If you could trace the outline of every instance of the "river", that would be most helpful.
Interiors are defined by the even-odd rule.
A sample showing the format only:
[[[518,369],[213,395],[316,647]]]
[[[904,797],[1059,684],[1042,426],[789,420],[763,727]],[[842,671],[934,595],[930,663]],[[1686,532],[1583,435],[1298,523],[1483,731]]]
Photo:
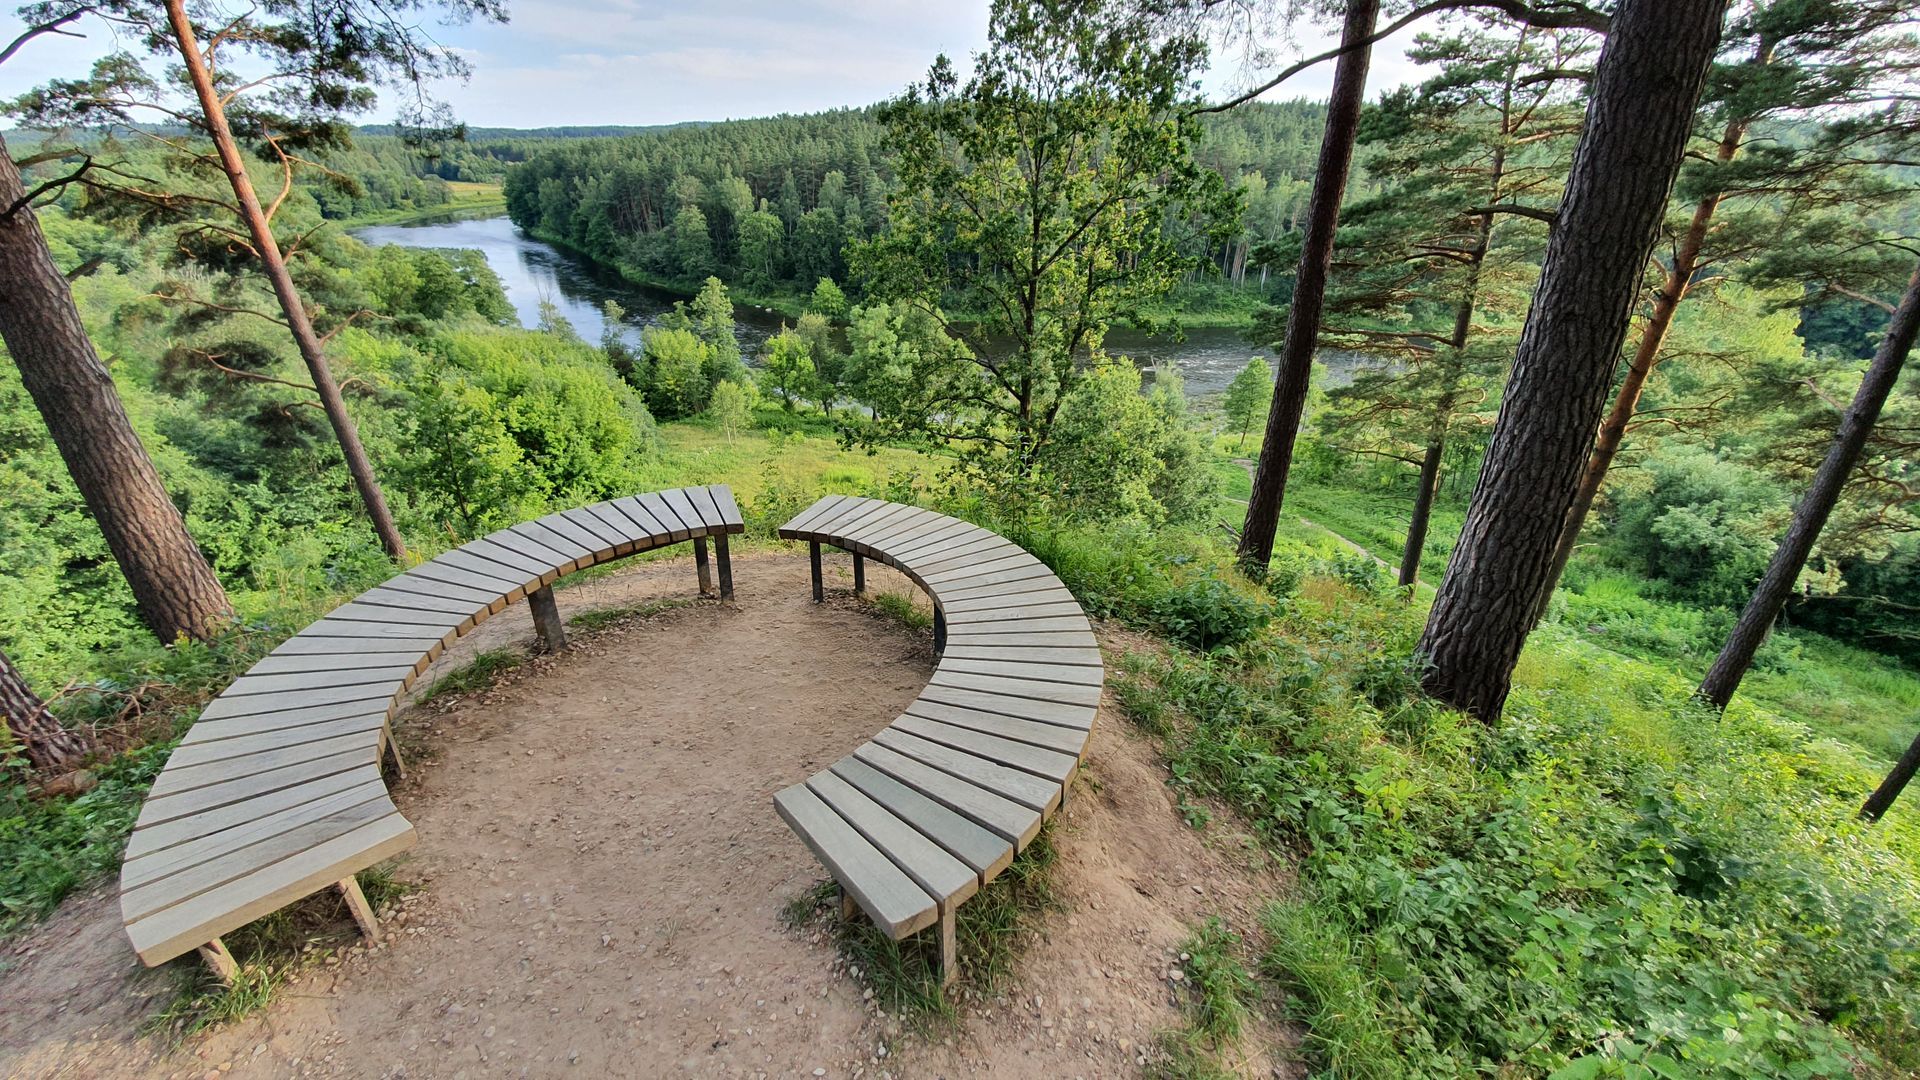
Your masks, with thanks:
[[[637,285],[578,256],[526,235],[505,216],[438,223],[365,227],[352,234],[370,245],[395,244],[409,247],[474,249],[480,251],[499,278],[523,325],[537,325],[541,303],[551,301],[586,341],[599,341],[604,327],[603,303],[612,298],[626,310],[621,334],[637,346],[641,329],[669,311],[678,294]],[[1249,346],[1238,329],[1204,328],[1188,330],[1183,341],[1148,336],[1123,327],[1108,334],[1107,351],[1128,356],[1150,369],[1171,359],[1179,365],[1190,397],[1219,393],[1250,358],[1264,353]],[[753,356],[781,324],[781,316],[767,309],[736,305],[736,329],[744,355]]]

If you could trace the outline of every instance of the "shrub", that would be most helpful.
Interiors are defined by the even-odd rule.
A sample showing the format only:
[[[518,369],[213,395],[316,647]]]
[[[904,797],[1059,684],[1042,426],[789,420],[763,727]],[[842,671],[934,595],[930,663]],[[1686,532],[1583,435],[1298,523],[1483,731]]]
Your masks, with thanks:
[[[1202,651],[1210,651],[1241,643],[1272,619],[1273,611],[1271,603],[1248,595],[1217,577],[1208,575],[1165,590],[1152,600],[1150,611],[1155,624],[1172,639]]]

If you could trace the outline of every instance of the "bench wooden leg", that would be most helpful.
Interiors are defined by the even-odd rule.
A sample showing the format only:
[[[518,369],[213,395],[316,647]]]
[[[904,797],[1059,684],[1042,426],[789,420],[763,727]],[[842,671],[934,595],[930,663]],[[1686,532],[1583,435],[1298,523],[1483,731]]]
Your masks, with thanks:
[[[693,542],[699,594],[704,597],[713,594],[707,541],[705,537],[694,537]]]
[[[240,972],[237,963],[220,938],[216,937],[211,941],[199,947],[199,953],[209,968],[224,985],[231,986]]]
[[[857,596],[864,596],[866,591],[865,559],[862,555],[856,552],[853,557],[854,591]]]
[[[850,892],[843,887],[840,890],[840,916],[843,921],[854,918],[858,912],[857,903]]]
[[[370,942],[377,941],[380,933],[379,923],[372,909],[360,887],[355,876],[350,876],[336,883],[364,937]]]
[[[730,563],[729,538],[725,532],[715,536],[715,549],[721,600],[729,600],[735,596]]]
[[[957,904],[948,906],[942,915],[939,924],[941,955],[941,972],[940,976],[942,989],[951,986],[958,974],[957,961]]]
[[[528,600],[536,630],[546,650],[551,653],[563,650],[566,646],[566,637],[563,623],[558,612],[551,585],[544,586],[529,594]]]
[[[821,544],[817,541],[810,541],[810,556],[813,599],[816,603],[824,601],[824,585],[823,580]]]
[[[935,648],[937,654],[944,652],[947,639],[947,623],[943,612],[936,603],[934,610],[933,619],[933,628]]]
[[[385,751],[390,757],[397,778],[404,780],[407,774],[403,758],[389,725],[383,729],[383,736],[385,743]]]

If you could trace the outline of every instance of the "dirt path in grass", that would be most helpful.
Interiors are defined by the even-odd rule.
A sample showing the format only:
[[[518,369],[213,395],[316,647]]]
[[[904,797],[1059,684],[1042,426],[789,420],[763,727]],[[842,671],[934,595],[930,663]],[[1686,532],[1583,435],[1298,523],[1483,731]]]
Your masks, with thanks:
[[[395,795],[420,837],[398,874],[419,889],[388,914],[384,944],[314,957],[264,1010],[174,1047],[136,1030],[171,993],[171,974],[141,972],[121,936],[111,894],[82,896],[0,956],[0,1075],[11,1077],[990,1076],[1134,1076],[1158,1061],[1157,1035],[1180,1024],[1177,946],[1209,914],[1249,929],[1259,901],[1282,890],[1282,875],[1219,821],[1204,835],[1182,824],[1157,755],[1108,702],[1074,800],[1057,821],[1059,911],[1045,914],[1001,992],[961,1002],[958,1023],[913,1032],[873,1008],[820,921],[792,930],[780,910],[824,875],[771,809],[771,793],[845,754],[914,697],[933,666],[930,640],[840,593],[818,607],[808,600],[806,559],[781,552],[736,559],[737,603],[693,603],[582,635],[565,655],[529,661],[482,694],[411,708],[399,725],[412,770]],[[559,592],[562,613],[688,597],[693,569],[681,559],[645,564]],[[428,680],[491,648],[527,649],[532,630],[522,606],[496,617],[443,658]],[[1290,1074],[1283,1026],[1262,1016],[1242,1065],[1249,1075]],[[912,593],[904,579],[878,570],[875,588]],[[843,591],[849,577],[843,558],[831,570]],[[1106,632],[1110,653],[1127,637]]]

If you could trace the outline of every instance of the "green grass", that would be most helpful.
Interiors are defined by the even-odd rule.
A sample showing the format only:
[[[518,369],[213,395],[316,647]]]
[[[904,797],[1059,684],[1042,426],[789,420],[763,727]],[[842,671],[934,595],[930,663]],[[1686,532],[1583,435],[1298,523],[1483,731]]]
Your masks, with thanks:
[[[871,593],[868,601],[877,611],[912,630],[921,631],[930,629],[934,623],[931,611],[919,606],[912,597],[904,594],[888,592]]]
[[[354,228],[372,225],[397,225],[503,215],[506,211],[506,203],[502,186],[498,184],[448,181],[451,194],[449,202],[438,206],[404,207],[358,215],[334,223],[343,228]]]
[[[1304,1027],[1305,1037],[1301,1047],[1318,1076],[1356,1080],[1389,1080],[1403,1074],[1391,1030],[1383,1022],[1370,984],[1354,956],[1350,930],[1342,927],[1339,914],[1302,900],[1282,900],[1271,903],[1262,917],[1269,944],[1261,968],[1285,991],[1290,1015]]]
[[[526,658],[515,649],[503,648],[480,652],[470,662],[435,681],[418,699],[421,704],[449,696],[474,693],[491,688],[502,674],[519,666]]]

